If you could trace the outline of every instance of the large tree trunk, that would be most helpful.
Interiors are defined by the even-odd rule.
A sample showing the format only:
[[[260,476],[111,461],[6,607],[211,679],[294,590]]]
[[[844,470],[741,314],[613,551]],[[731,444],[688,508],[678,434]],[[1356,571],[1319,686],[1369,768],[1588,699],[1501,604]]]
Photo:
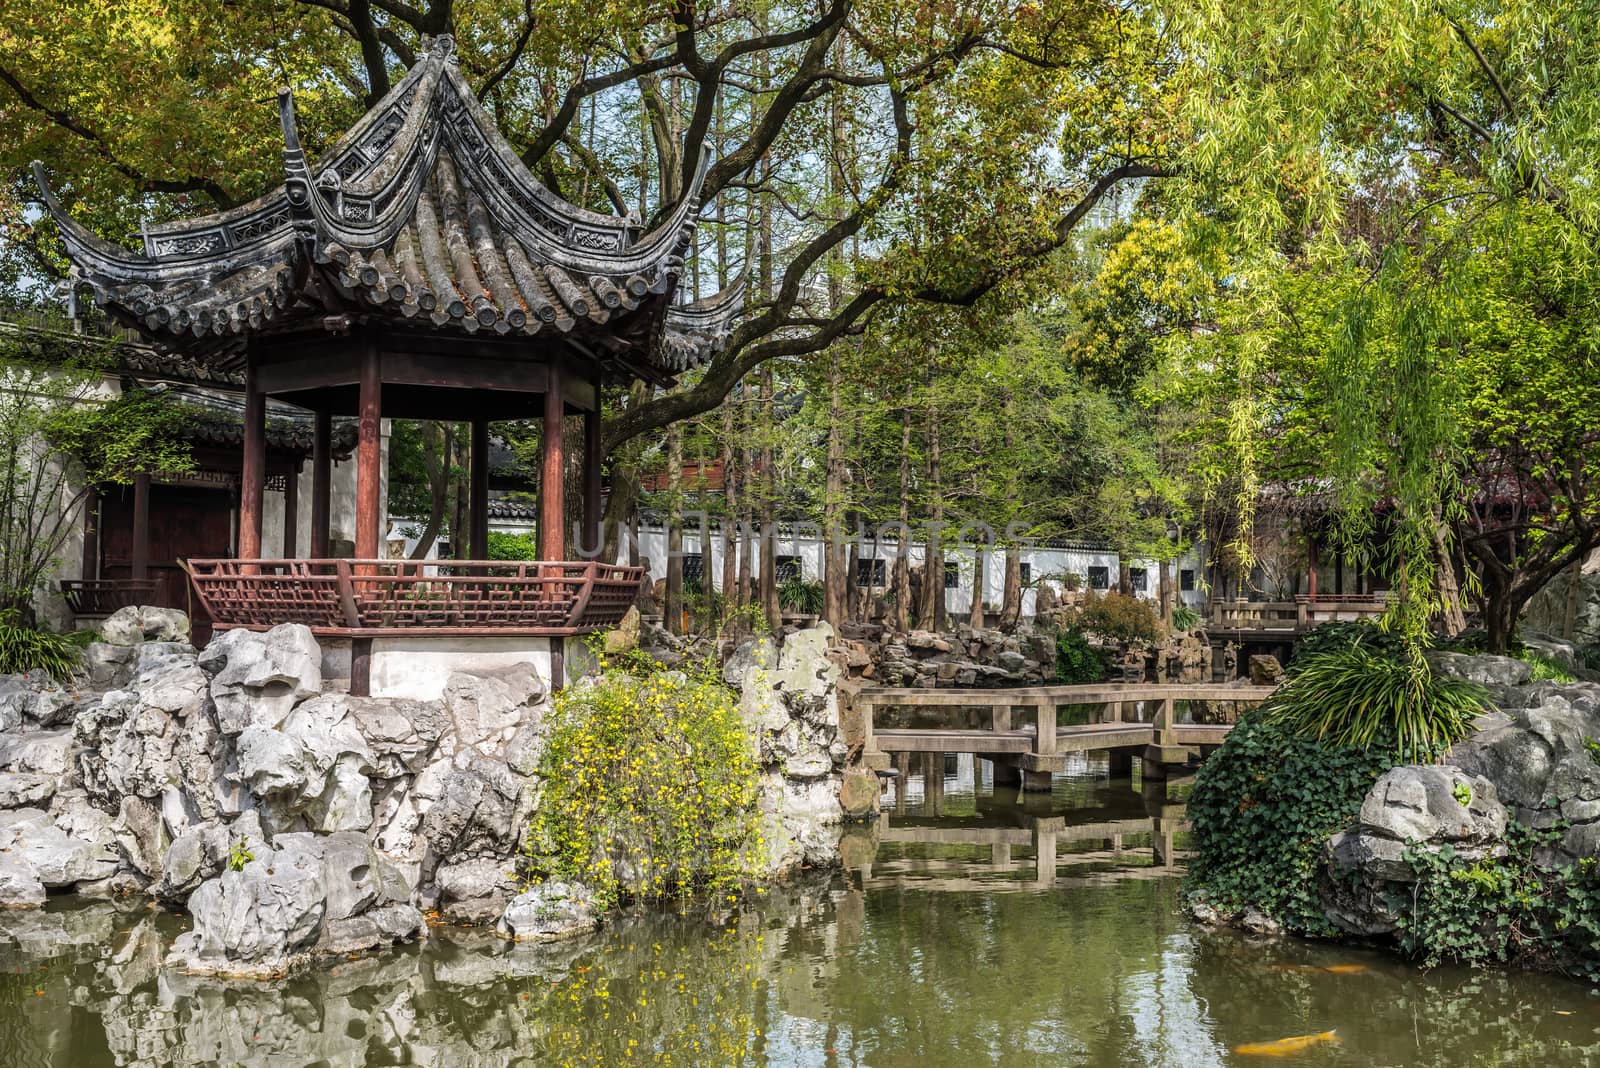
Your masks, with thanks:
[[[944,503],[942,498],[939,411],[936,395],[930,373],[925,432],[927,442],[929,491],[931,503],[929,533],[926,553],[920,626],[937,632],[945,629],[947,609],[944,575],[945,567],[943,536]]]
[[[1434,516],[1434,538],[1439,596],[1442,612],[1442,629],[1447,637],[1455,637],[1465,630],[1466,625],[1460,587],[1445,525],[1440,517]]]
[[[410,555],[411,559],[425,559],[443,529],[449,497],[451,434],[449,425],[428,421],[421,426],[424,462],[430,491],[430,512],[428,521],[416,545]]]
[[[969,610],[969,625],[976,628],[983,628],[986,624],[986,617],[984,607],[984,594],[987,578],[987,547],[981,542],[977,542],[974,551],[974,571],[972,600]]]
[[[1511,647],[1514,638],[1517,616],[1521,606],[1519,601],[1513,597],[1509,583],[1492,582],[1486,578],[1484,590],[1484,624],[1486,632],[1486,652],[1504,656]]]
[[[760,381],[762,422],[761,431],[760,464],[762,472],[761,529],[759,580],[761,603],[771,631],[775,635],[781,633],[782,621],[778,590],[776,555],[778,536],[778,522],[776,512],[777,485],[772,438],[774,431],[772,416],[775,396],[772,368],[763,366]]]
[[[1020,550],[1015,544],[1009,544],[1006,549],[1001,620],[1001,627],[1006,630],[1016,629],[1020,621],[1022,607],[1022,594]]]
[[[731,397],[724,405],[722,415],[722,452],[724,487],[724,516],[722,520],[722,558],[721,590],[725,614],[737,609],[738,583],[738,535],[736,518],[738,505],[737,476],[735,469],[736,450],[732,447],[735,430],[735,407]]]
[[[830,362],[828,378],[828,425],[826,447],[826,465],[823,510],[825,549],[823,618],[836,628],[846,619],[847,583],[843,526],[842,522],[844,501],[844,450],[842,404],[842,375],[837,361]]]
[[[667,549],[664,609],[664,622],[669,632],[680,635],[683,631],[682,618],[683,601],[682,472],[683,461],[681,424],[674,423],[667,429]]]
[[[911,613],[910,565],[909,560],[911,537],[909,528],[911,479],[911,412],[912,388],[909,381],[905,388],[905,401],[902,410],[902,427],[898,493],[899,503],[898,510],[899,536],[892,583],[895,593],[891,623],[894,629],[903,632],[909,630]]]
[[[1161,616],[1163,623],[1170,627],[1172,621],[1173,605],[1171,573],[1171,562],[1164,559],[1159,562],[1158,569],[1158,593]]]

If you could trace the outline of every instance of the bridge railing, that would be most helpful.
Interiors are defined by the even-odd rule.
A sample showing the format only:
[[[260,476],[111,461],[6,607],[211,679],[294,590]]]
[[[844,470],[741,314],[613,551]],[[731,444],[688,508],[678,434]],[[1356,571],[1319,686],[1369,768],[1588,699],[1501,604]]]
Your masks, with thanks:
[[[1066,751],[1125,749],[1151,745],[1165,747],[1218,744],[1229,729],[1229,724],[1180,724],[1176,716],[1179,701],[1257,706],[1271,696],[1275,688],[1200,684],[1090,684],[983,690],[933,690],[917,688],[864,687],[852,697],[863,731],[862,762],[869,767],[887,769],[889,752],[966,752],[1010,757],[1025,771],[1062,771]],[[876,721],[880,709],[952,708],[981,710],[988,716],[989,729],[945,728],[881,729]],[[1058,709],[1075,706],[1101,706],[1098,722],[1068,726],[1058,726]],[[1157,702],[1157,711],[1151,722],[1131,721],[1125,717],[1129,706]],[[1037,726],[1033,733],[1013,727],[1013,711],[1034,708]]]

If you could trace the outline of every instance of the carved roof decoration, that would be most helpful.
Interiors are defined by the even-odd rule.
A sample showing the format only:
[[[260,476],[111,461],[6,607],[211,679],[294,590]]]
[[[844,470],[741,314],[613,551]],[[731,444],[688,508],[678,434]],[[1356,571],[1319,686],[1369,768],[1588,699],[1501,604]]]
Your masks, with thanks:
[[[99,304],[164,347],[220,363],[236,362],[242,338],[361,317],[425,329],[517,336],[555,333],[669,375],[702,363],[725,341],[742,307],[743,286],[698,303],[671,307],[696,225],[707,158],[703,157],[690,190],[660,224],[645,234],[634,220],[604,215],[568,203],[541,185],[495,128],[457,67],[452,37],[434,37],[416,66],[314,164],[307,159],[298,136],[291,93],[280,93],[286,182],[254,201],[215,214],[146,227],[142,255],[95,236],[63,212],[37,163],[33,166],[46,207],[58,224],[77,278],[92,289]]]

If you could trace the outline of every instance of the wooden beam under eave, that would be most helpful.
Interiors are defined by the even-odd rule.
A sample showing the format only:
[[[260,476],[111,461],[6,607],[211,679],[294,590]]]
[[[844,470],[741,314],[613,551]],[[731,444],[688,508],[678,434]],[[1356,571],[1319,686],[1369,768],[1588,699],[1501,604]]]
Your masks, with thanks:
[[[310,554],[312,559],[325,559],[329,552],[331,500],[331,415],[325,412],[316,412],[314,418],[312,464],[312,484]]]
[[[489,524],[488,506],[490,437],[488,420],[476,419],[471,422],[469,512],[470,520],[469,557],[475,560],[485,560],[489,558],[488,544]]]

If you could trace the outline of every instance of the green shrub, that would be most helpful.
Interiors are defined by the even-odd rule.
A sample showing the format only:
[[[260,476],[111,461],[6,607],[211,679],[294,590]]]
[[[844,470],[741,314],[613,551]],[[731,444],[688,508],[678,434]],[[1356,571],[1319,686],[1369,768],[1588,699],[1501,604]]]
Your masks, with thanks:
[[[1178,604],[1172,609],[1171,624],[1173,631],[1181,633],[1193,630],[1198,626],[1201,620],[1200,614],[1196,609],[1184,604]]]
[[[780,605],[784,610],[799,614],[820,615],[824,609],[825,595],[823,584],[819,581],[809,581],[798,577],[785,580],[779,586],[778,592]]]
[[[757,820],[757,769],[750,736],[733,694],[712,671],[659,671],[642,678],[603,666],[597,675],[556,695],[550,734],[541,759],[542,791],[527,842],[527,870],[537,878],[575,880],[586,884],[607,901],[685,896],[701,890],[727,894],[756,871],[764,844]]]
[[[1294,675],[1301,664],[1320,654],[1359,645],[1384,655],[1399,655],[1406,650],[1404,638],[1371,622],[1361,621],[1343,621],[1325,623],[1303,634],[1296,642],[1291,660],[1286,669],[1286,675]]]
[[[1355,820],[1367,792],[1379,776],[1393,765],[1390,745],[1354,748],[1303,736],[1258,712],[1245,714],[1199,771],[1187,808],[1195,851],[1187,876],[1191,892],[1223,910],[1234,913],[1252,905],[1273,916],[1291,930],[1311,934],[1332,934],[1319,906],[1316,885],[1324,840]]]
[[[1085,630],[1117,640],[1154,642],[1159,640],[1161,628],[1160,619],[1154,607],[1148,602],[1133,596],[1114,592],[1098,594],[1090,590],[1076,618],[1076,623]]]
[[[488,559],[496,561],[535,561],[540,559],[537,538],[533,533],[513,533],[490,530],[488,534]]]
[[[59,682],[67,682],[73,677],[79,666],[83,642],[74,635],[65,635],[23,626],[17,623],[14,616],[0,615],[0,674],[18,674],[41,669]]]
[[[1583,858],[1574,866],[1542,868],[1533,861],[1540,848],[1559,840],[1565,827],[1532,830],[1512,821],[1503,840],[1505,854],[1468,861],[1447,845],[1437,851],[1408,847],[1403,855],[1417,877],[1416,885],[1394,893],[1387,903],[1399,918],[1398,942],[1402,951],[1430,966],[1450,961],[1474,965],[1513,963],[1564,970],[1594,981],[1600,978],[1600,873],[1593,858]]]
[[[1103,677],[1105,669],[1103,661],[1098,652],[1091,647],[1080,629],[1074,625],[1059,630],[1056,637],[1056,658],[1055,677],[1058,682],[1071,685],[1097,682]]]
[[[1342,745],[1364,748],[1388,741],[1398,762],[1424,762],[1428,756],[1465,735],[1486,705],[1485,689],[1465,680],[1435,675],[1419,649],[1390,650],[1386,645],[1358,642],[1330,648],[1299,659],[1298,667],[1263,709],[1264,717],[1294,733]]]

